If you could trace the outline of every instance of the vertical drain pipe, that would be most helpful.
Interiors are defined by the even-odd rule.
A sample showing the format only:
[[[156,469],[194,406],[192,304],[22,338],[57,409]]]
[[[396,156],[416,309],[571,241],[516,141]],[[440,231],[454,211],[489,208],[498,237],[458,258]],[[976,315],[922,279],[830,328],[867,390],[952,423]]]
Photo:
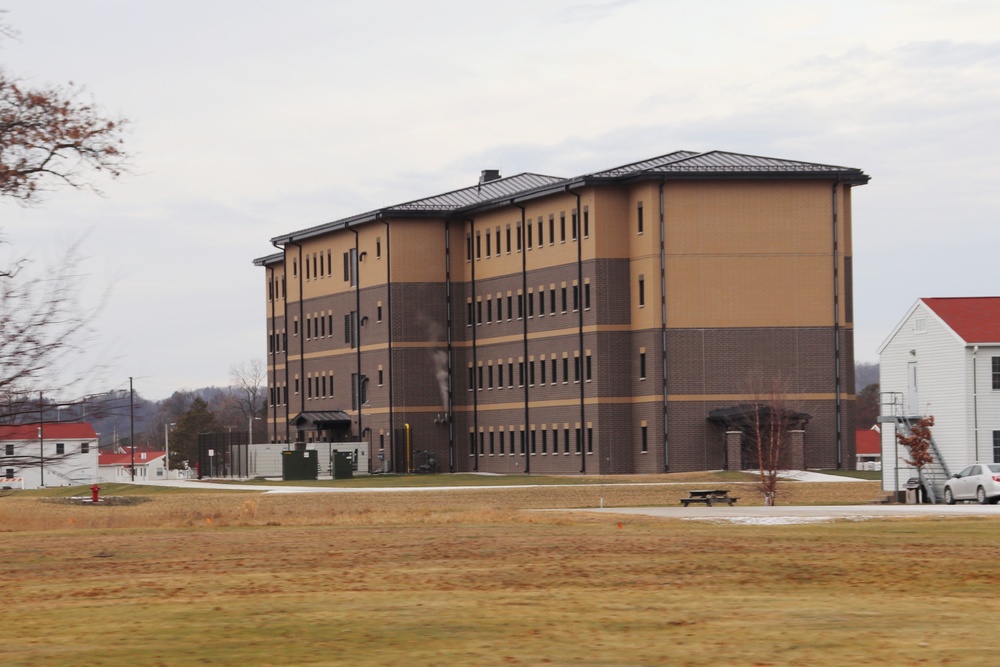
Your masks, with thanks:
[[[662,416],[664,464],[664,472],[669,472],[670,462],[668,420],[668,384],[667,380],[668,364],[666,290],[665,223],[665,195],[664,191],[665,179],[661,178],[659,186],[660,271],[661,307],[661,355],[662,359],[661,370],[661,389],[663,397]]]
[[[453,420],[452,416],[454,407],[453,388],[454,373],[453,368],[453,300],[451,274],[450,232],[451,217],[447,217],[444,224],[446,309],[447,365],[448,382],[447,403],[445,407],[448,432],[449,462],[449,472],[455,472],[455,449]]]
[[[579,407],[580,413],[579,445],[581,458],[580,473],[586,474],[586,429],[585,406],[585,382],[583,377],[584,365],[583,294],[582,246],[583,241],[582,218],[582,206],[580,194],[566,185],[565,191],[575,197],[576,203],[577,278],[578,314],[578,360],[580,375]]]
[[[302,246],[290,238],[286,243],[298,247],[298,259],[297,272],[299,291],[298,297],[299,307],[299,332],[297,336],[299,343],[299,358],[300,380],[304,385],[305,379],[304,340],[305,336],[303,329],[305,325],[304,318],[304,266],[302,260]],[[300,387],[299,395],[300,399],[299,413],[305,412],[305,394],[304,387]],[[290,421],[288,417],[286,404],[286,443],[290,438]],[[288,383],[289,361],[286,351],[286,388]],[[286,328],[287,326],[287,315],[286,317]]]
[[[522,277],[522,300],[524,310],[522,320],[523,324],[522,331],[522,352],[524,360],[524,417],[525,423],[524,427],[525,473],[530,474],[530,460],[531,455],[529,439],[530,423],[529,414],[529,406],[530,398],[529,394],[528,367],[529,360],[528,351],[528,319],[526,310],[527,304],[527,286],[526,263],[527,242],[526,209],[511,199],[511,205],[520,209],[521,213],[521,231]]]
[[[271,387],[275,392],[269,396],[271,407],[272,419],[271,438],[272,443],[277,440],[277,401],[274,400],[278,390],[275,386],[277,378],[276,362],[277,350],[281,341],[276,331],[275,320],[275,301],[278,296],[278,288],[275,284],[275,272],[272,266],[267,266],[270,298],[270,329],[271,341],[269,371],[269,382],[273,383]]]
[[[839,241],[838,198],[838,187],[839,181],[834,181],[832,188],[832,221],[833,243],[833,290],[834,324],[833,330],[834,336],[835,386],[836,442],[837,470],[842,469],[843,463],[841,381],[841,363],[839,307]]]
[[[392,331],[393,319],[392,298],[391,263],[391,246],[389,221],[383,218],[382,222],[386,232],[386,266],[387,320],[388,324],[387,333],[388,371],[389,378],[388,397],[389,423],[389,458],[391,469],[395,473],[395,453],[394,420],[394,395]],[[386,464],[383,460],[383,471]]]
[[[476,246],[475,229],[475,222],[473,218],[463,218],[470,223],[470,231],[468,247],[471,267],[471,319],[470,323],[472,331],[472,368],[473,424],[472,448],[473,452],[473,471],[478,473],[479,457],[478,405],[479,379],[478,359],[477,324],[476,318],[478,311],[476,300],[476,263],[478,255]]]
[[[356,315],[352,323],[354,330],[351,335],[356,336],[356,385],[355,390],[357,398],[357,418],[358,440],[362,439],[363,409],[362,390],[364,383],[361,371],[361,324],[360,301],[360,265],[359,234],[357,230],[350,227],[350,223],[345,221],[345,229],[353,233],[355,238],[353,263],[349,268],[354,273],[355,301]]]

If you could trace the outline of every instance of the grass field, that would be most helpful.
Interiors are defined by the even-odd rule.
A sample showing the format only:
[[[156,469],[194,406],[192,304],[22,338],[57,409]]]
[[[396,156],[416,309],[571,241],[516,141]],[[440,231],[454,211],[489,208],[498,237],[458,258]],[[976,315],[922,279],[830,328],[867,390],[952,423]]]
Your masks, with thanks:
[[[11,665],[839,665],[981,664],[991,659],[998,600],[990,593],[1000,578],[1000,523],[991,519],[893,520],[781,526],[746,526],[562,512],[529,512],[519,508],[594,504],[593,487],[565,487],[265,496],[253,492],[191,493],[157,491],[140,505],[92,508],[19,493],[0,498],[1,557],[10,595],[1,613],[5,663]],[[684,488],[608,486],[606,504],[674,504]],[[798,495],[823,503],[847,493],[874,495],[877,484],[788,485],[786,502]]]

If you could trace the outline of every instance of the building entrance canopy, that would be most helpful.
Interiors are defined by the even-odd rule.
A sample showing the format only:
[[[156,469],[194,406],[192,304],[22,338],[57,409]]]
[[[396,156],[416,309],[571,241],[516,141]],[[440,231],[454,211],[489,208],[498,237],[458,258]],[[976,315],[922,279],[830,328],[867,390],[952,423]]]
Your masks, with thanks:
[[[301,412],[290,421],[290,424],[300,430],[322,430],[349,429],[352,423],[349,415],[342,411],[316,411],[312,412]]]

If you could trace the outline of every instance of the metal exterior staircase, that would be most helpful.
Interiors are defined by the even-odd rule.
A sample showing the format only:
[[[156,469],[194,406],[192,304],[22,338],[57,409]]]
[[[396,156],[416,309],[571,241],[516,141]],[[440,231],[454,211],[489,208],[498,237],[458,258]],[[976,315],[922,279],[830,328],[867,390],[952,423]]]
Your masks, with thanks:
[[[930,443],[930,452],[932,456],[932,462],[928,464],[919,472],[921,483],[932,503],[938,503],[943,502],[943,488],[945,483],[951,476],[950,470],[932,436]],[[922,416],[907,415],[903,402],[903,394],[899,392],[882,392],[880,399],[881,408],[879,422],[884,423],[891,421],[895,424],[896,435],[911,436],[911,427],[919,421]]]

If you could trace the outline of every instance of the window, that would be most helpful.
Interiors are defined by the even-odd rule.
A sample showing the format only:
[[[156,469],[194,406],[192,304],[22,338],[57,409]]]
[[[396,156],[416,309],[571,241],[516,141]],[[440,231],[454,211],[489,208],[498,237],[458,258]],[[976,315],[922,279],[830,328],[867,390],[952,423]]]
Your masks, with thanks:
[[[992,388],[995,390],[1000,390],[1000,357],[992,357]]]
[[[377,236],[376,241],[376,259],[380,259],[381,257],[381,238]]]
[[[644,425],[641,428],[641,452],[645,453],[648,452],[648,427]]]
[[[351,348],[357,347],[357,326],[358,324],[357,311],[352,311],[344,316],[345,336],[345,343],[349,344]]]
[[[580,427],[576,427],[575,431],[576,441],[576,454],[582,454],[582,432]]]
[[[641,381],[646,379],[646,352],[640,352],[639,359],[639,366],[640,364],[639,373],[639,377]]]
[[[6,444],[5,447],[5,455],[14,455],[14,445],[12,444]]]
[[[382,386],[383,385],[384,377],[383,369],[379,368],[378,371],[378,386]],[[331,383],[331,390],[332,388],[332,381]]]
[[[507,319],[508,321],[512,320],[513,316],[513,298],[510,294],[507,297]]]
[[[482,242],[481,233],[477,232],[475,240],[476,257],[477,261],[481,259]]]
[[[490,364],[487,369],[487,389],[493,389],[494,383],[494,379],[493,366],[494,365]]]
[[[485,238],[485,251],[486,257],[490,257],[492,253],[491,252],[491,235],[488,233],[486,233]]]
[[[533,244],[533,227],[529,222],[527,225],[527,248],[532,250]]]
[[[473,305],[471,299],[467,301],[467,326],[472,326],[474,318],[473,309]]]
[[[506,251],[509,255],[511,251],[511,226],[508,224],[506,227]]]
[[[589,211],[585,206],[583,213],[583,234],[584,238],[589,238],[590,233],[589,218]]]
[[[592,380],[592,357],[589,351],[586,354],[586,379],[588,382]]]
[[[498,295],[497,298],[496,304],[497,318],[498,323],[503,320],[503,302],[502,297]]]
[[[567,310],[567,289],[564,285],[561,289],[561,310],[564,314]]]
[[[501,254],[501,231],[499,225],[495,229],[495,240],[496,254],[499,255]]]
[[[557,427],[553,427],[552,431],[553,447],[553,454],[558,454],[558,449],[559,445],[558,434],[559,432]]]
[[[471,261],[472,255],[472,239],[471,234],[467,234],[466,236],[467,254],[467,258],[466,256],[467,261]]]
[[[579,285],[573,285],[573,311],[575,312],[579,310]]]
[[[56,446],[56,453],[57,455],[61,455],[65,454],[65,443],[57,443]]]
[[[581,359],[578,354],[574,358],[574,382],[579,384],[581,373]]]
[[[540,384],[546,384],[546,364],[544,358],[540,362]]]
[[[565,242],[566,238],[566,233],[565,214],[561,212],[560,217],[560,242]]]
[[[13,468],[6,468],[5,471],[5,477],[9,478],[13,478],[15,475],[15,469]]]
[[[994,463],[1000,463],[1000,431],[993,431],[993,457]]]
[[[643,234],[644,230],[644,223],[643,206],[642,202],[639,202],[637,208],[637,228],[638,234]]]
[[[517,301],[518,301],[517,312],[517,319],[523,319],[524,303],[524,294],[518,294]]]
[[[322,385],[322,390],[320,395],[323,397],[327,397],[327,376],[323,375],[321,379]],[[380,373],[381,375],[381,370]]]
[[[308,318],[306,321],[306,338],[307,340],[312,338],[312,318]]]
[[[578,237],[578,216],[576,210],[572,210],[571,215],[572,238],[575,242]]]
[[[639,307],[644,307],[645,301],[645,285],[644,276],[640,276],[638,280],[638,303]]]
[[[531,430],[530,441],[531,454],[534,455],[536,454],[536,431],[533,427]]]
[[[476,324],[481,326],[483,319],[483,307],[482,309],[483,304],[481,300],[479,300],[476,305],[477,311]]]
[[[569,366],[568,357],[564,356],[562,359],[563,365],[562,371],[563,375],[563,384],[567,384],[569,380]]]
[[[499,454],[504,456],[505,450],[505,433],[502,429],[499,433]]]
[[[497,363],[498,381],[498,389],[502,389],[504,384],[504,367],[502,362]]]
[[[555,226],[554,215],[550,214],[549,217],[549,244],[553,245],[555,241]]]
[[[593,451],[593,428],[589,426],[587,428],[587,453],[592,455]]]
[[[312,398],[313,394],[313,380],[312,376],[307,378],[306,387],[307,391],[306,392],[306,399]]]
[[[535,363],[533,360],[529,360],[528,364],[529,374],[529,384],[534,387],[535,384]]]
[[[534,292],[529,292],[527,296],[527,302],[528,316],[529,318],[533,317],[534,313]]]
[[[383,316],[383,309],[381,304],[380,303],[377,307],[376,316],[377,314],[377,322],[382,322]]]
[[[293,260],[292,266],[293,270],[293,277],[297,277],[298,273],[297,262],[297,260]]]
[[[556,291],[554,286],[550,290],[550,314],[554,315],[556,312]]]
[[[538,245],[541,246],[544,244],[543,235],[543,221],[542,217],[539,217],[537,222],[538,234]]]
[[[486,302],[487,323],[492,323],[493,319],[493,315],[492,298],[488,298]]]
[[[477,386],[478,390],[483,390],[483,378],[484,380],[483,366],[479,364],[478,369],[478,382]]]
[[[470,434],[470,450],[469,455],[474,456],[476,452],[476,448],[475,443],[476,436],[474,432],[470,431],[469,436]]]
[[[489,453],[491,456],[494,455],[495,435],[494,431],[489,431]]]
[[[90,450],[90,443],[82,443],[81,446],[81,453],[84,454],[88,454]]]
[[[508,387],[513,389],[514,383],[513,362],[508,362]]]
[[[541,454],[543,455],[547,454],[547,437],[548,431],[543,427],[541,433]]]
[[[296,317],[293,321],[293,334],[294,336],[298,336],[299,330],[299,325],[298,320]]]
[[[518,386],[523,386],[525,381],[525,369],[523,361],[519,361],[518,366]]]
[[[519,223],[516,230],[516,248],[519,253],[522,249],[522,228]]]
[[[557,381],[557,360],[554,355],[551,360],[551,383],[554,385]]]
[[[589,282],[584,283],[584,309],[588,311],[591,307],[591,286]]]
[[[474,367],[470,365],[468,368],[468,390],[471,391],[475,388],[475,372]]]

